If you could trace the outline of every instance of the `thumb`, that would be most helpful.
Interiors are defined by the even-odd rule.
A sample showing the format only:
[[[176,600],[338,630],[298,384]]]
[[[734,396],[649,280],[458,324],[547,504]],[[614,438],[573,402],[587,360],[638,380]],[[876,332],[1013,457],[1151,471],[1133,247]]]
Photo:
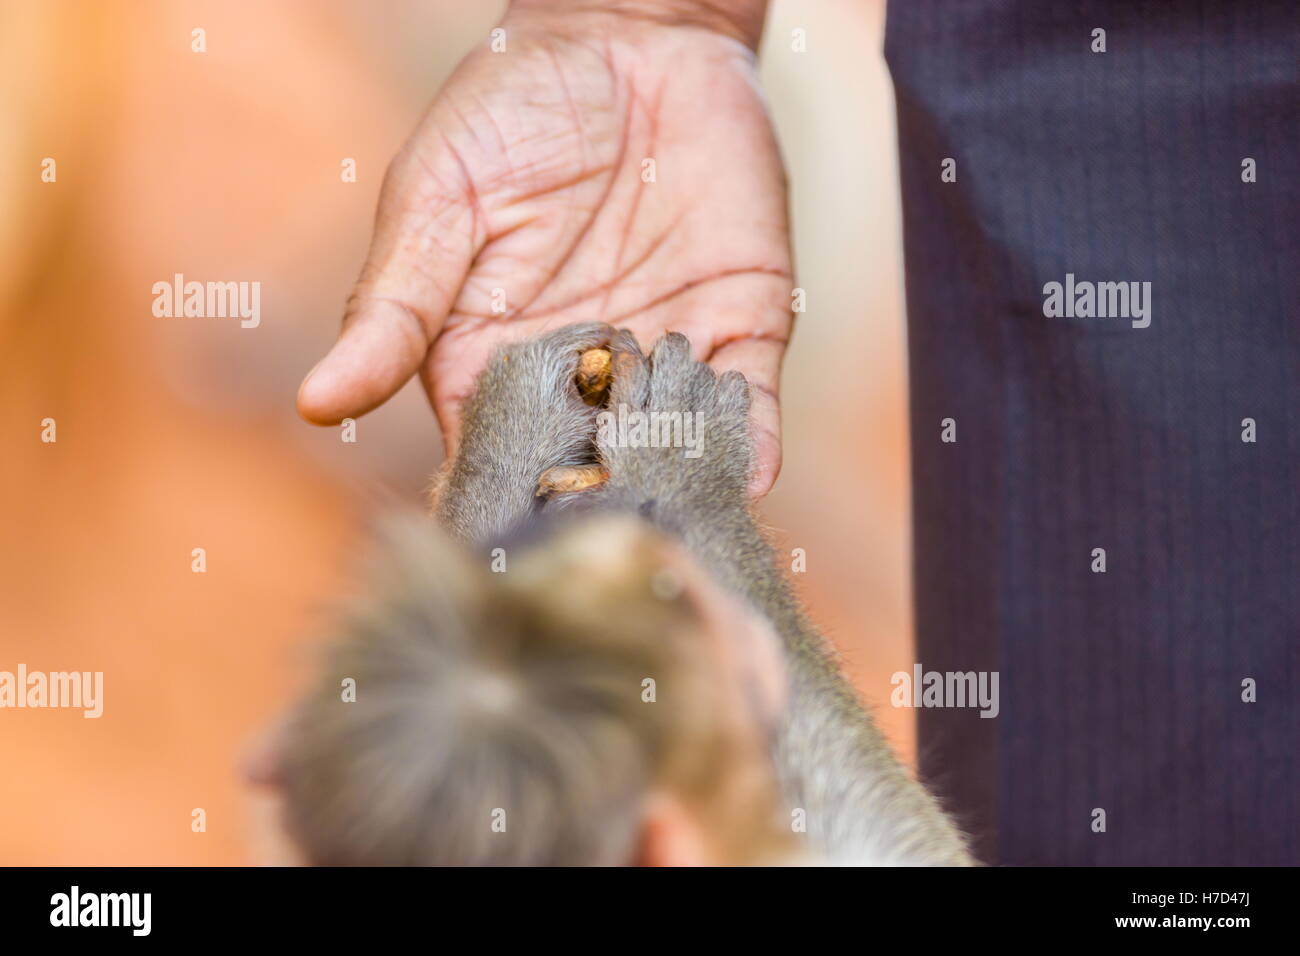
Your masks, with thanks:
[[[480,244],[472,188],[465,166],[446,139],[438,135],[428,149],[415,139],[391,163],[382,187],[371,246],[360,277],[347,304],[342,329],[336,343],[300,386],[297,403],[300,416],[316,424],[331,424],[366,413],[396,393],[419,368],[452,307]]]

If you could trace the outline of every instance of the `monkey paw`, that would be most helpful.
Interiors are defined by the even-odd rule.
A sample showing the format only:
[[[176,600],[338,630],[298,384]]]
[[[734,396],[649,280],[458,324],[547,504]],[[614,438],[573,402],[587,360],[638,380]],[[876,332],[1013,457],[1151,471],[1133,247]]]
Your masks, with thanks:
[[[743,501],[753,458],[748,419],[750,396],[748,383],[739,372],[731,371],[719,377],[709,366],[692,358],[690,342],[680,333],[669,333],[660,340],[647,358],[630,333],[622,329],[611,338],[612,377],[607,404],[596,417],[595,443],[609,475],[609,491],[643,499],[637,506],[659,507],[685,503],[723,505]]]
[[[583,378],[584,390],[579,392],[579,366],[584,352],[606,345],[614,330],[597,322],[562,327],[554,332],[504,347],[490,361],[465,405],[460,446],[444,487],[435,492],[436,497],[457,499],[456,509],[484,512],[482,526],[497,526],[532,509],[534,496],[552,490],[573,490],[593,463],[592,435],[598,408],[588,402],[592,375]]]

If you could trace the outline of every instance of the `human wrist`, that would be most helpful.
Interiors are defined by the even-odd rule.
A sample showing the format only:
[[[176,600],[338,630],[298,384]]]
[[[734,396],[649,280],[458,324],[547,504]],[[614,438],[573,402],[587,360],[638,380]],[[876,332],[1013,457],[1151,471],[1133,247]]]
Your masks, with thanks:
[[[561,13],[621,16],[631,20],[670,26],[696,27],[728,36],[756,51],[761,38],[768,0],[510,0],[510,12]]]

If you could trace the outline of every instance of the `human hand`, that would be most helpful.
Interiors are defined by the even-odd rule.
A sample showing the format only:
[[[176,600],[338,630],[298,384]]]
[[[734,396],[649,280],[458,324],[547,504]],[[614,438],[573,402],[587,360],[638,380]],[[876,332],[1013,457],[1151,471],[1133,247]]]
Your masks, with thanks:
[[[737,368],[754,387],[751,417],[757,471],[748,490],[756,497],[768,492],[780,467],[779,369],[791,328],[791,266],[784,171],[756,78],[753,49],[762,18],[763,0],[723,0],[709,5],[673,0],[597,4],[566,0],[515,0],[504,21],[506,50],[494,53],[486,44],[463,60],[389,169],[383,185],[370,252],[347,308],[339,340],[303,383],[297,400],[300,413],[310,421],[328,425],[376,408],[419,371],[452,456],[458,443],[461,404],[496,346],[569,323],[596,320],[631,329],[647,348],[667,330],[687,334],[695,356],[721,372]],[[733,19],[717,11],[744,7],[752,16]]]

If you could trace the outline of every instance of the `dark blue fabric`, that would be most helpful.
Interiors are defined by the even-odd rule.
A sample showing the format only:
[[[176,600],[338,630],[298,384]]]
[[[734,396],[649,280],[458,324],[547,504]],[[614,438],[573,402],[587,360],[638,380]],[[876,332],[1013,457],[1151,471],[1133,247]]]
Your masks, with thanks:
[[[921,771],[971,831],[986,862],[1016,864],[1300,864],[1300,321],[1296,283],[1299,5],[1292,0],[1084,3],[1001,0],[897,0],[888,9],[886,51],[897,93],[909,320],[918,658],[927,670],[999,670],[1001,715],[982,720],[974,710],[920,710]],[[1069,273],[1083,281],[1151,281],[1151,325],[1140,330],[1124,319],[1045,317],[1043,287]],[[940,442],[943,418],[956,419],[957,443]],[[1092,573],[1092,549],[1105,548],[1107,572]],[[1093,28],[1105,29],[1107,53],[1091,52]],[[956,159],[957,182],[940,181],[945,157]],[[1257,161],[1257,182],[1241,181],[1245,157]],[[1241,701],[1246,677],[1258,684],[1258,702]],[[1245,417],[1257,422],[1257,442],[1241,441]],[[1106,832],[1092,832],[1093,808],[1106,811]]]

